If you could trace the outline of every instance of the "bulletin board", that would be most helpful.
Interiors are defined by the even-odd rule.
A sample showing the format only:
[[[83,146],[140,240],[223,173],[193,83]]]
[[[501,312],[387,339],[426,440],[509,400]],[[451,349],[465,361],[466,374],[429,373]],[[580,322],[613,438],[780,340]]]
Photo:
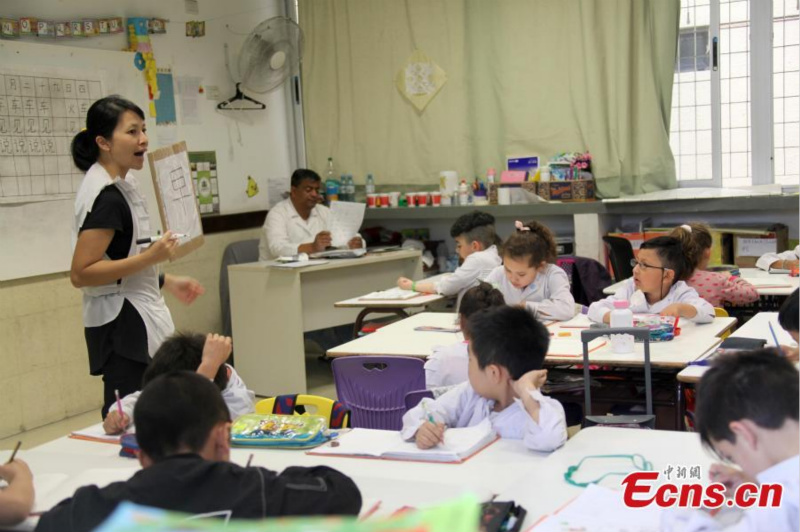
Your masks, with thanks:
[[[4,188],[0,200],[0,247],[3,258],[0,262],[0,281],[69,271],[72,253],[72,228],[74,221],[74,194],[84,174],[72,165],[69,149],[71,138],[85,125],[85,113],[92,101],[108,94],[119,94],[133,101],[143,109],[148,109],[146,86],[140,71],[133,66],[133,53],[117,52],[13,41],[0,41],[0,72],[3,76],[4,88],[0,98],[5,104],[0,111],[5,133],[0,134],[0,184]],[[137,175],[143,194],[152,207],[156,203],[149,172],[145,170]],[[153,228],[159,228],[159,218],[151,213]]]

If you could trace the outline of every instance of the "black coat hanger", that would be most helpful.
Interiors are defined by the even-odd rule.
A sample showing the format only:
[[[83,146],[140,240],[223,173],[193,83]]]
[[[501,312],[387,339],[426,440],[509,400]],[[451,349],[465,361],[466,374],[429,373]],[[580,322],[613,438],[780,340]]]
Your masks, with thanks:
[[[234,96],[218,104],[216,109],[223,110],[240,110],[244,111],[253,110],[263,110],[267,108],[265,104],[250,97],[243,93],[240,88],[241,83],[236,83],[236,92]],[[240,107],[232,104],[238,101],[242,101],[254,103],[256,106],[244,107]]]

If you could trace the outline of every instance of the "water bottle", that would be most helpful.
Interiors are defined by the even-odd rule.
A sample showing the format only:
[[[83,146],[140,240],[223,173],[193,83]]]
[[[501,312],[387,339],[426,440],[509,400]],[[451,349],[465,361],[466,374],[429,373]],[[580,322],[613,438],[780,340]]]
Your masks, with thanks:
[[[629,307],[630,305],[627,300],[614,300],[614,309],[610,314],[610,328],[628,328],[633,327],[633,314]],[[613,352],[617,354],[625,354],[634,352],[634,339],[632,335],[626,334],[611,334],[611,347]]]
[[[348,200],[346,201],[355,202],[355,189],[356,189],[353,176],[352,174],[348,174]]]
[[[462,181],[458,188],[458,193],[459,205],[464,206],[468,205],[469,201],[469,189],[467,184],[465,180]]]
[[[489,168],[486,178],[488,184],[494,184],[495,180],[496,172],[494,168]]]
[[[368,174],[366,180],[366,194],[374,194],[375,192],[375,186],[374,179],[372,174]]]
[[[331,176],[327,178],[326,183],[326,195],[329,203],[335,201],[339,201],[340,183],[336,178]]]

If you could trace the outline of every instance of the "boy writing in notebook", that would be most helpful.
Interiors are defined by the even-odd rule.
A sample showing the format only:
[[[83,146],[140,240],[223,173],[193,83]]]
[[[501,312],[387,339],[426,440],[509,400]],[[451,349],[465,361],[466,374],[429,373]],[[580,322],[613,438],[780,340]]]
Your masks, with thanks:
[[[361,508],[361,495],[353,480],[329,467],[288,467],[279,474],[261,467],[243,467],[230,462],[230,413],[218,389],[210,380],[194,372],[180,371],[160,376],[145,386],[134,410],[141,469],[125,482],[115,482],[103,488],[91,485],[79,488],[72,497],[63,501],[42,516],[36,528],[37,532],[87,532],[94,529],[124,501],[162,509],[225,519],[263,519],[268,517],[310,515],[356,515]]]
[[[564,409],[558,401],[544,396],[540,390],[546,378],[546,370],[540,370],[549,344],[549,334],[546,328],[524,309],[504,306],[478,312],[469,319],[468,329],[470,333],[468,380],[454,388],[435,400],[425,399],[404,415],[401,436],[407,440],[414,439],[418,447],[424,449],[434,447],[443,441],[446,428],[473,426],[488,418],[494,430],[503,438],[521,439],[527,448],[538,451],[552,451],[564,444],[567,435]]]
[[[165,373],[184,370],[193,371],[213,381],[220,391],[233,419],[254,411],[255,395],[246,386],[233,367],[225,363],[232,350],[231,338],[215,334],[209,334],[205,337],[199,334],[185,333],[178,333],[164,341],[155,354],[144,374],[142,386],[146,386],[150,381]],[[121,403],[122,414],[116,409],[111,409],[103,422],[103,427],[106,434],[120,434],[129,429],[135,404],[142,392],[135,392],[122,398]]]
[[[605,299],[592,303],[589,308],[588,317],[594,322],[609,323],[615,300],[628,300],[632,313],[656,313],[665,316],[673,316],[699,323],[708,323],[714,320],[715,312],[711,304],[699,296],[696,290],[690,287],[680,279],[684,277],[688,266],[681,244],[676,238],[664,236],[645,241],[641,245],[637,259],[633,260],[633,276],[613,295]]]
[[[711,465],[710,480],[724,484],[730,499],[738,487],[745,483],[783,485],[779,507],[751,508],[743,512],[738,522],[726,528],[704,511],[670,511],[664,515],[662,530],[691,532],[725,530],[729,532],[795,532],[800,529],[800,426],[798,422],[799,374],[793,364],[772,349],[734,353],[715,358],[711,368],[704,374],[698,386],[696,417],[696,427],[702,442],[728,463]]]
[[[499,241],[495,231],[495,218],[490,214],[478,211],[460,216],[452,226],[450,232],[456,243],[456,250],[462,263],[453,274],[446,277],[436,283],[426,282],[416,282],[404,277],[398,278],[398,288],[426,293],[437,293],[447,296],[460,295],[479,281],[484,279],[490,272],[502,262],[497,249]]]

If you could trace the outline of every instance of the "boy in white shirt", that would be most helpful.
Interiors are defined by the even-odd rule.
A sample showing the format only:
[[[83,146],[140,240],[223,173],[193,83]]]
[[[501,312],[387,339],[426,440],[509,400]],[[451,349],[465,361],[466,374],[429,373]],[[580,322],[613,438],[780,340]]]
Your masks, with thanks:
[[[692,532],[723,530],[727,532],[795,532],[800,530],[800,426],[798,422],[799,375],[794,365],[772,348],[756,351],[735,353],[717,357],[699,383],[695,413],[697,430],[703,443],[723,459],[738,466],[715,464],[710,467],[710,480],[726,485],[728,498],[732,498],[736,489],[744,483],[783,485],[779,507],[751,508],[743,511],[739,521],[726,528],[704,511],[666,511],[662,519],[662,530]]]
[[[515,221],[516,230],[503,245],[503,264],[494,269],[485,280],[496,287],[503,294],[506,304],[525,308],[537,318],[555,320],[569,320],[575,315],[575,303],[568,276],[562,268],[556,265],[557,251],[555,237],[548,227],[536,221],[531,221],[525,224]]]
[[[626,300],[630,302],[630,310],[634,313],[655,313],[667,316],[673,316],[699,323],[707,323],[713,321],[715,314],[713,306],[705,300],[692,288],[683,281],[679,281],[688,267],[680,242],[676,238],[664,236],[645,241],[641,245],[637,259],[633,259],[634,274],[617,293],[605,299],[592,303],[589,308],[588,316],[593,322],[608,323],[614,300]]]
[[[456,243],[456,250],[462,262],[454,273],[435,283],[422,281],[416,282],[404,277],[399,278],[397,282],[399,288],[409,290],[426,293],[436,293],[447,296],[461,295],[480,280],[484,280],[489,273],[502,262],[497,249],[499,239],[496,234],[494,225],[495,219],[492,215],[478,211],[460,216],[452,226],[450,232]]]
[[[790,270],[794,268],[797,268],[800,263],[800,244],[792,250],[788,250],[778,253],[767,253],[761,256],[757,261],[756,266],[761,269],[768,271],[771,269],[781,269]]]
[[[406,440],[415,439],[417,446],[423,449],[433,447],[442,442],[447,427],[464,427],[473,426],[488,418],[494,430],[503,438],[522,439],[526,448],[537,451],[552,451],[563,445],[567,436],[564,409],[558,401],[544,396],[540,390],[546,379],[546,370],[541,369],[549,343],[549,332],[524,309],[503,306],[477,312],[469,320],[468,328],[470,332],[468,382],[462,383],[435,400],[423,399],[419,405],[404,414],[401,435]],[[431,415],[435,423],[429,421]]]
[[[469,336],[468,325],[468,320],[471,316],[479,311],[504,305],[504,299],[500,292],[487,283],[479,281],[478,285],[466,290],[459,306],[459,321],[464,340],[453,344],[441,346],[435,346],[431,355],[425,363],[426,387],[430,389],[454,386],[468,380],[468,366],[469,362],[468,345]]]
[[[160,375],[174,371],[186,370],[195,372],[213,381],[220,390],[233,420],[242,415],[255,411],[255,394],[247,388],[233,367],[225,363],[232,351],[231,338],[215,334],[209,334],[205,337],[199,334],[190,334],[178,333],[165,340],[154,356],[143,376],[142,388]],[[120,399],[123,412],[121,418],[117,408],[111,408],[103,423],[106,434],[119,434],[129,429],[133,416],[134,407],[141,393],[137,391]]]

